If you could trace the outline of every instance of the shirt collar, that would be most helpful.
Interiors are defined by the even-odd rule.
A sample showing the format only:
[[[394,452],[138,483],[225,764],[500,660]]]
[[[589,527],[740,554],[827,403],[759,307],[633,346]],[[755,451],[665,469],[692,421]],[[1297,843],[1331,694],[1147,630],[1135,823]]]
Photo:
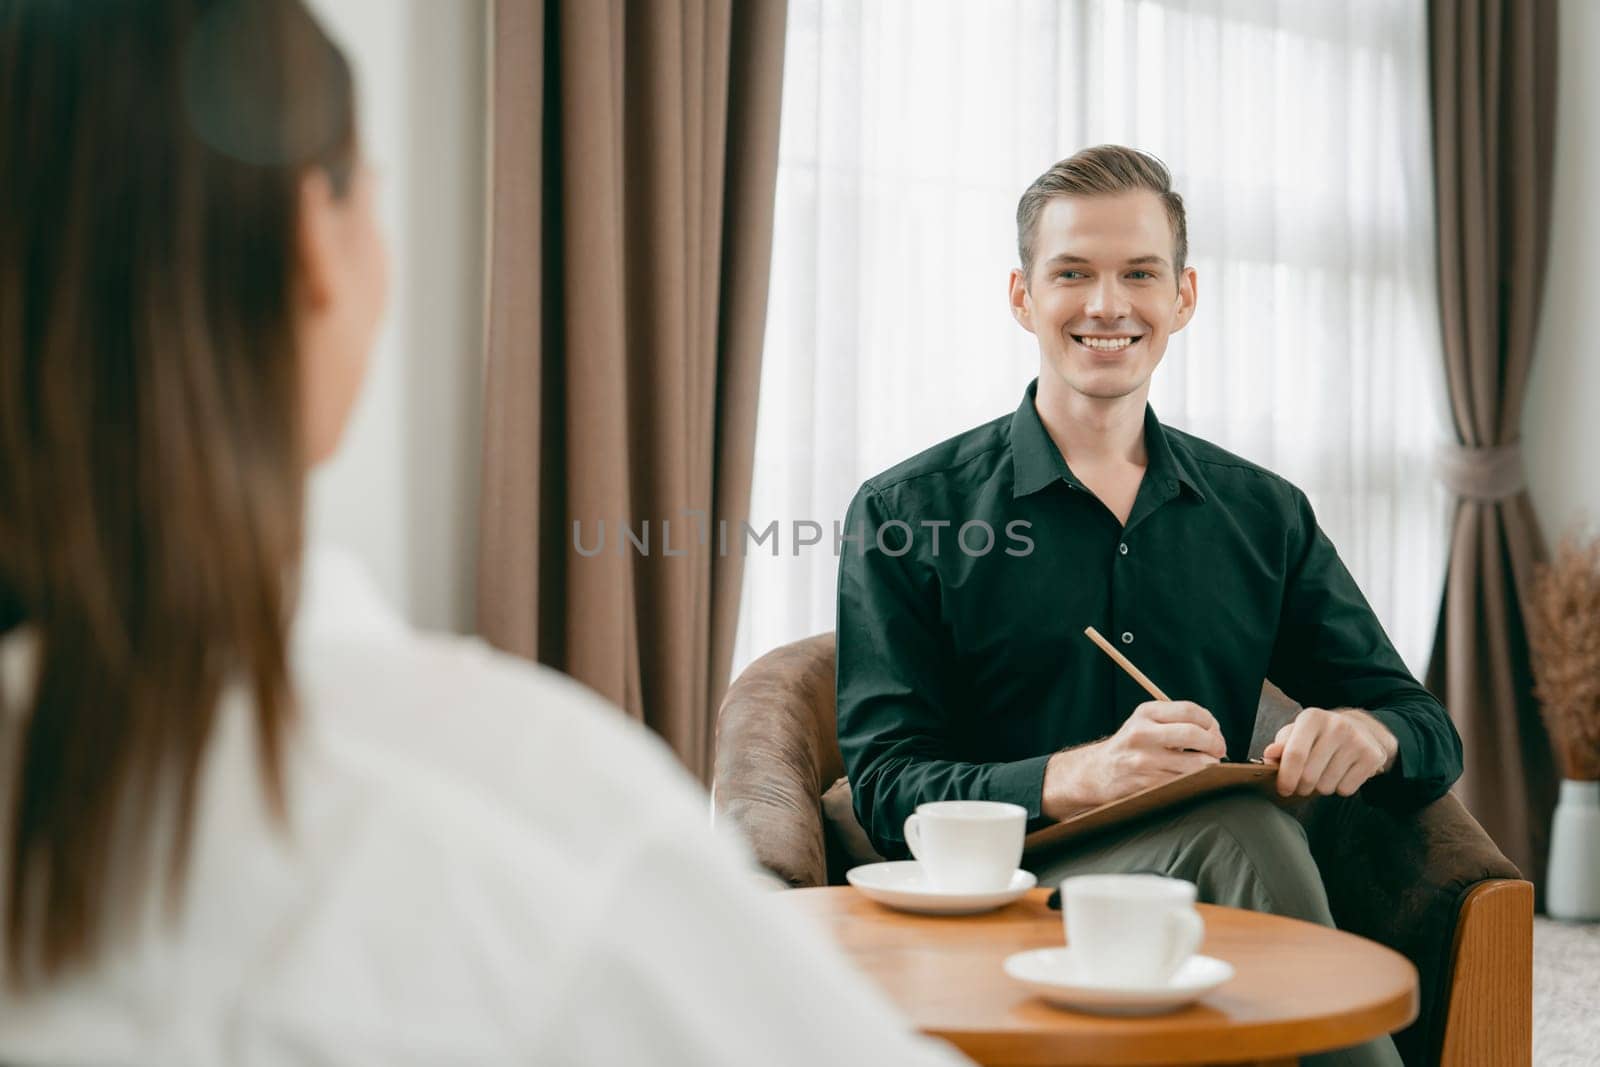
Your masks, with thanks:
[[[1087,489],[1072,472],[1040,420],[1035,403],[1038,383],[1036,378],[1027,388],[1023,399],[1012,420],[1010,437],[1013,456],[1013,498],[1019,498],[1033,493],[1059,480],[1081,489]],[[1146,476],[1168,481],[1186,488],[1200,501],[1206,500],[1194,471],[1193,460],[1183,442],[1169,436],[1157,418],[1152,407],[1146,403],[1144,431],[1148,460]]]
[[[1163,477],[1186,489],[1201,503],[1207,498],[1200,486],[1192,455],[1183,439],[1169,434],[1157,418],[1152,407],[1147,402],[1144,428],[1148,462],[1147,476]]]
[[[1059,450],[1042,425],[1035,404],[1038,380],[1034,379],[1028,386],[1012,421],[1010,437],[1013,459],[1014,499],[1029,495],[1059,480],[1080,488],[1085,488],[1068,467]]]
[[[353,638],[388,639],[404,636],[407,631],[405,622],[386,600],[363,562],[354,554],[331,545],[319,544],[307,547],[303,557],[303,567],[292,637],[297,644],[314,643],[325,640]]]

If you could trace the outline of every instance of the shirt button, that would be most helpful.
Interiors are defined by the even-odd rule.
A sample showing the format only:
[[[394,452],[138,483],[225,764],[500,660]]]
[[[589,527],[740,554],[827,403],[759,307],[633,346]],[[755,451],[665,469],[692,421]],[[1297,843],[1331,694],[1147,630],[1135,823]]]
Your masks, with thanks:
[[[1126,543],[1119,543],[1118,550],[1121,555],[1128,555],[1129,549]]]
[[[1121,634],[1121,641],[1125,644],[1131,644],[1134,638],[1131,632],[1125,631]]]

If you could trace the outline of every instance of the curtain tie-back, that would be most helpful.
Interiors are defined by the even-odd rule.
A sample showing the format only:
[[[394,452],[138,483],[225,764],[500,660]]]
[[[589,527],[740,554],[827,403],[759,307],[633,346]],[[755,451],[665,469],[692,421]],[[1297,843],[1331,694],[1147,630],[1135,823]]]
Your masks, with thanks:
[[[1464,446],[1452,443],[1441,445],[1436,452],[1435,468],[1440,479],[1451,492],[1462,498],[1486,501],[1499,501],[1515,495],[1527,486],[1519,441],[1500,446]]]

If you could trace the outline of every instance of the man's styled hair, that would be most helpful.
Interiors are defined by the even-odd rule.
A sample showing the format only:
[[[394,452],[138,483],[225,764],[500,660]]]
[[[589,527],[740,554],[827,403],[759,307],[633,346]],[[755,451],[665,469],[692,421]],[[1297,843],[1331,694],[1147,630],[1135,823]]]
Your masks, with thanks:
[[[1154,155],[1120,145],[1106,144],[1086,148],[1055,164],[1037,178],[1023,193],[1017,208],[1018,249],[1024,278],[1031,277],[1038,221],[1046,204],[1056,197],[1082,197],[1113,194],[1143,189],[1158,195],[1166,209],[1174,236],[1174,272],[1180,276],[1186,264],[1187,240],[1185,211],[1181,196],[1173,190],[1168,168]]]

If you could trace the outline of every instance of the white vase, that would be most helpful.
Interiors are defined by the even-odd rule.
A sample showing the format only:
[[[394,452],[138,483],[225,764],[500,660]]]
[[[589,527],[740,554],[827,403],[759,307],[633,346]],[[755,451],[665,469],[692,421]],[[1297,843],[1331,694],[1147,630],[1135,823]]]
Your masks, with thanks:
[[[1546,910],[1551,918],[1567,920],[1600,920],[1600,781],[1562,780],[1558,803],[1553,817],[1546,890]]]

